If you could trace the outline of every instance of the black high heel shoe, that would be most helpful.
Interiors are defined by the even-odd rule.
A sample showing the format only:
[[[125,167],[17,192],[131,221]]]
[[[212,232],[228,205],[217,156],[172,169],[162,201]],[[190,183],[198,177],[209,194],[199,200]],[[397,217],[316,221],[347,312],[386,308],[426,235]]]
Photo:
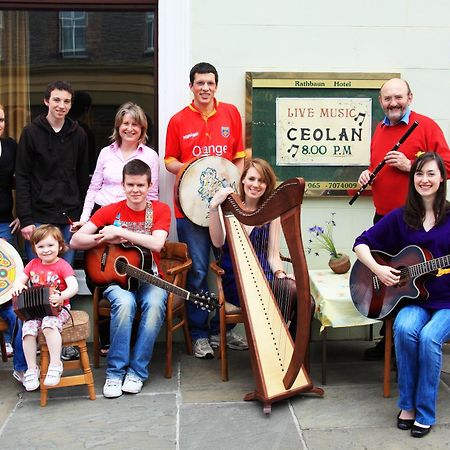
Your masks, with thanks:
[[[410,430],[413,426],[415,420],[413,419],[402,419],[399,417],[402,411],[400,411],[397,416],[397,427],[402,430]]]
[[[412,437],[421,438],[428,434],[430,431],[432,427],[433,426],[430,426],[426,428],[417,426],[418,425],[412,425],[411,431],[411,435]]]

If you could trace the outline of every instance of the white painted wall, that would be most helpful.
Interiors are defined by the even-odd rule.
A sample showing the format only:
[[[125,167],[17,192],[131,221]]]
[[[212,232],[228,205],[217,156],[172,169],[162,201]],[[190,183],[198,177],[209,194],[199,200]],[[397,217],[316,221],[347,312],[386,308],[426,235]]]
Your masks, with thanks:
[[[191,66],[200,61],[209,61],[217,67],[220,76],[218,98],[235,104],[240,111],[244,122],[245,108],[245,71],[323,72],[398,72],[409,81],[414,94],[413,109],[437,120],[450,142],[450,28],[449,24],[450,4],[447,0],[434,0],[430,2],[411,0],[364,2],[354,0],[340,1],[280,0],[276,2],[265,0],[189,0],[162,0],[159,7],[159,71],[160,155],[164,156],[165,128],[170,117],[189,101],[188,74]],[[306,228],[315,224],[323,225],[331,211],[336,212],[335,238],[339,249],[350,254],[354,237],[371,224],[373,209],[370,199],[361,197],[351,208],[347,199],[331,198],[305,199],[303,210],[303,236],[307,243]],[[161,199],[171,202],[173,179],[161,166]],[[325,267],[328,258],[324,255],[318,258],[309,258],[310,268]]]

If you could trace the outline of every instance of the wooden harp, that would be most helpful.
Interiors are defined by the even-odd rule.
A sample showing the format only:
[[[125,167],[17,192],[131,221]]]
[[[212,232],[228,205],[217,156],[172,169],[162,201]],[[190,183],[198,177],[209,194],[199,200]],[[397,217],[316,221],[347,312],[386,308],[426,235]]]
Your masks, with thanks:
[[[252,369],[256,384],[255,391],[245,395],[245,400],[259,399],[263,404],[264,413],[270,414],[272,403],[304,392],[313,392],[323,396],[323,390],[314,387],[305,367],[305,362],[310,336],[311,307],[308,271],[302,243],[300,221],[301,205],[304,192],[304,180],[300,178],[293,178],[282,183],[257,211],[248,212],[236,194],[230,194],[222,205],[223,217],[242,309],[244,314],[244,322],[249,348]],[[271,221],[279,217],[295,274],[297,294],[297,324],[295,343],[293,341],[243,225],[259,226]]]

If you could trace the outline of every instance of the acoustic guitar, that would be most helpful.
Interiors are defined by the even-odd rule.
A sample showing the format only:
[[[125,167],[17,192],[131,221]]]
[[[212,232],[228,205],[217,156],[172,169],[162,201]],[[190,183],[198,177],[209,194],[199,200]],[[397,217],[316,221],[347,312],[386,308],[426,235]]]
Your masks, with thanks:
[[[372,256],[379,264],[388,265],[401,271],[399,284],[389,287],[383,284],[376,275],[372,272],[360,261],[356,261],[351,271],[350,278],[350,293],[354,305],[363,316],[374,319],[383,319],[406,302],[410,302],[416,300],[425,301],[429,295],[423,283],[429,278],[430,274],[437,273],[438,269],[450,266],[450,255],[443,256],[435,259],[429,251],[414,245],[406,247],[395,256],[379,251],[371,251]]]
[[[140,247],[129,244],[101,244],[85,252],[85,269],[87,276],[94,285],[101,287],[105,287],[113,283],[121,286],[122,288],[133,291],[137,289],[138,285],[137,280],[146,283],[154,285],[161,288],[195,304],[201,308],[210,311],[220,307],[217,300],[213,294],[207,293],[194,294],[176,285],[164,280],[158,276],[144,270],[144,267],[152,267],[153,258],[151,252]]]

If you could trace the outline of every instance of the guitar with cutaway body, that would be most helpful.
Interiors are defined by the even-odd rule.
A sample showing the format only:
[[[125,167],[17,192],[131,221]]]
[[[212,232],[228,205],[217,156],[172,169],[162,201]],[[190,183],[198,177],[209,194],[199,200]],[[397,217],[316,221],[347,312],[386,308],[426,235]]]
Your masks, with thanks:
[[[438,269],[450,266],[450,254],[434,259],[429,250],[413,245],[406,247],[394,256],[381,251],[371,251],[372,256],[380,264],[390,266],[401,271],[399,284],[392,286],[385,286],[375,274],[362,263],[358,259],[352,268],[350,276],[350,291],[352,300],[355,306],[363,316],[374,319],[383,319],[404,302],[417,300],[425,302],[429,295],[423,284],[431,274],[436,273]]]

